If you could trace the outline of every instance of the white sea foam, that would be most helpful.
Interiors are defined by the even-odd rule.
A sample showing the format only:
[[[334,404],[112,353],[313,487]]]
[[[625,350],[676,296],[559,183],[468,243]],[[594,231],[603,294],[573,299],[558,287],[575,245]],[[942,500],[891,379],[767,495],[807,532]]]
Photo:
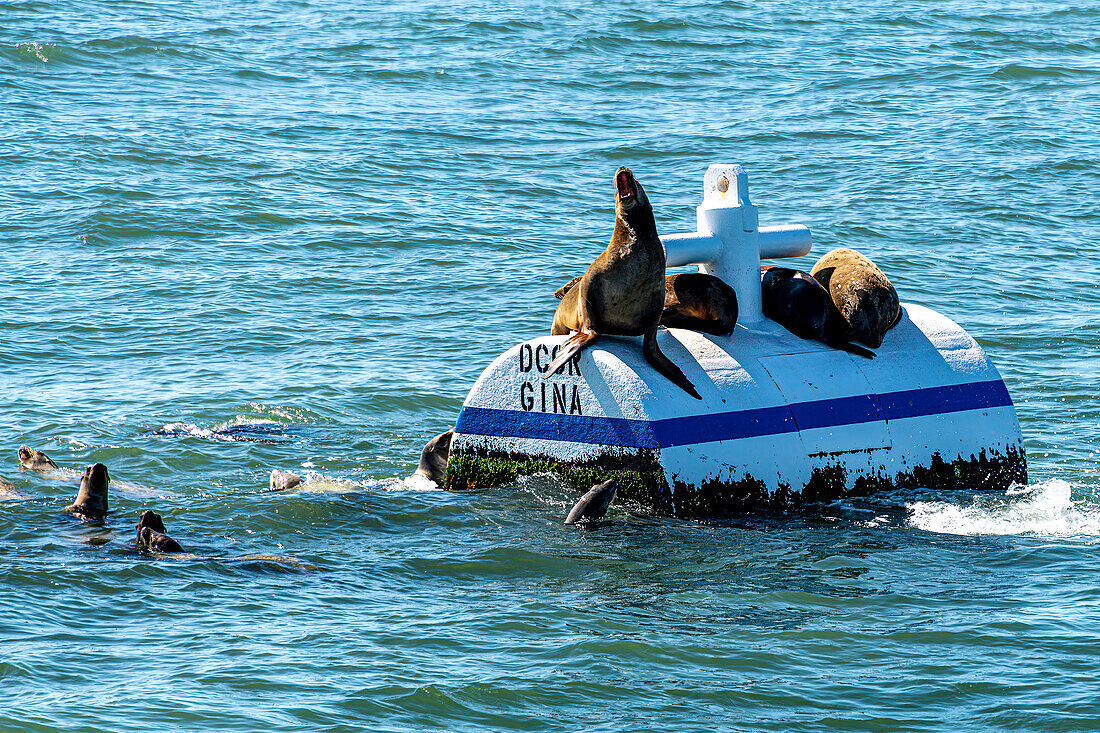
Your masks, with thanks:
[[[214,441],[235,442],[255,440],[253,436],[246,434],[242,435],[233,432],[233,428],[250,427],[265,427],[274,426],[272,429],[273,433],[284,424],[272,420],[260,418],[250,418],[242,416],[238,416],[233,419],[209,428],[201,427],[197,425],[188,423],[167,423],[160,430],[167,433],[182,435],[188,435]]]
[[[1023,487],[1012,487],[1003,494],[975,496],[966,506],[947,502],[915,502],[906,506],[910,513],[909,524],[919,529],[946,534],[971,535],[999,535],[1022,534],[1047,536],[1086,535],[1100,535],[1100,505],[1087,500],[1072,500],[1072,486],[1064,480],[1055,479]]]
[[[431,491],[439,490],[441,488],[432,480],[423,474],[415,473],[398,482],[393,487],[384,487],[389,490]]]

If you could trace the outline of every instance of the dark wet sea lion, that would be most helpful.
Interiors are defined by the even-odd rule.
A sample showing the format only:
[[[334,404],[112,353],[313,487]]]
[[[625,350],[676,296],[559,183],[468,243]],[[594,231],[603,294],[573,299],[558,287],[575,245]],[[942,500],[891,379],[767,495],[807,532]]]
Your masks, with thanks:
[[[136,531],[136,545],[139,550],[149,550],[166,553],[183,553],[183,549],[174,539],[167,535],[161,516],[150,510],[145,510],[139,519]]]
[[[564,524],[575,524],[582,521],[594,521],[603,517],[616,493],[617,483],[613,478],[595,486],[585,494],[581,498],[570,511]]]
[[[715,335],[727,335],[731,333],[736,323],[738,312],[736,294],[733,288],[718,278],[705,273],[687,273],[666,276],[664,308],[661,319],[661,325],[698,331]]]
[[[20,463],[23,467],[31,470],[42,471],[46,471],[58,468],[57,464],[43,452],[29,447],[25,445],[21,445],[18,450],[18,455]]]
[[[800,338],[816,340],[831,347],[869,358],[875,357],[873,352],[848,342],[848,328],[824,287],[808,273],[790,268],[764,267],[761,272],[762,310],[765,316],[780,324]]]
[[[715,335],[727,335],[731,333],[736,323],[738,312],[736,292],[719,278],[703,273],[666,275],[664,304],[660,324],[666,327],[694,330]],[[556,291],[555,295],[560,301],[584,276],[578,276]]]
[[[302,484],[302,479],[296,474],[278,469],[273,469],[270,476],[269,487],[269,491],[287,490],[298,486]]]
[[[896,291],[881,269],[865,256],[851,249],[835,249],[823,256],[812,268],[811,273],[829,293],[833,302],[849,326],[851,338],[874,348],[881,346],[884,335],[901,320],[901,311],[899,299]]]
[[[108,510],[108,490],[110,479],[107,467],[100,462],[87,467],[81,479],[79,491],[73,504],[65,508],[65,512],[83,516],[88,519],[99,520],[104,518]]]
[[[449,430],[437,436],[427,443],[422,452],[418,468],[414,473],[423,475],[440,486],[444,484],[449,457],[450,448],[453,430]]]
[[[658,371],[694,397],[702,399],[681,370],[660,351],[657,339],[664,301],[665,253],[657,233],[652,208],[645,192],[628,168],[622,167],[616,173],[616,221],[610,244],[589,267],[576,285],[566,292],[555,313],[551,334],[558,335],[576,332],[560,349],[543,376],[551,375],[578,352],[604,335],[644,336],[642,349],[645,360]]]

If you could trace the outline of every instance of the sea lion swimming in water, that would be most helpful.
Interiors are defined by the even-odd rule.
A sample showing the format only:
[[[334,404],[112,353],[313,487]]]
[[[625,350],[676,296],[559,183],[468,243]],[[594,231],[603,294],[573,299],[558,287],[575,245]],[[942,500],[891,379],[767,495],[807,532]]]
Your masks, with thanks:
[[[18,455],[20,463],[24,468],[37,471],[46,471],[58,469],[58,465],[43,452],[29,447],[26,445],[21,445],[18,450]]]
[[[273,469],[270,475],[269,486],[269,491],[287,490],[298,486],[302,484],[302,479],[296,474],[278,469]]]
[[[17,500],[30,498],[30,496],[20,490],[12,483],[0,476],[0,501],[7,500]]]
[[[95,463],[87,468],[81,479],[79,491],[74,503],[65,508],[64,512],[81,516],[93,520],[102,520],[108,512],[108,490],[110,479],[107,467],[101,463]]]
[[[775,321],[800,338],[815,340],[831,347],[868,358],[874,358],[874,353],[861,347],[848,343],[848,329],[846,323],[822,285],[808,273],[790,268],[772,267],[763,267],[761,273],[762,309],[765,316]]]
[[[881,346],[884,335],[900,321],[902,313],[897,292],[881,269],[865,256],[851,249],[835,249],[820,258],[811,270],[811,274],[828,292],[832,301],[848,325],[851,338],[874,348]]]
[[[433,481],[439,486],[443,486],[445,481],[453,430],[448,431],[433,438],[423,449],[418,468],[414,473],[422,475]]]
[[[666,275],[664,304],[660,325],[670,328],[679,328],[698,331],[714,335],[727,335],[731,333],[736,323],[738,312],[736,291],[718,277],[702,273]],[[555,295],[560,301],[584,276],[577,276],[556,291]]]
[[[140,550],[147,550],[165,553],[180,553],[184,552],[183,548],[171,537],[167,535],[161,516],[150,510],[145,510],[140,517],[136,531],[136,547]]]
[[[660,351],[657,338],[664,302],[665,251],[657,233],[652,208],[645,192],[628,168],[622,167],[615,173],[616,195],[616,219],[613,235],[607,248],[589,267],[576,285],[566,292],[555,313],[551,333],[556,336],[576,331],[562,346],[544,373],[544,378],[555,372],[579,351],[595,342],[602,335],[643,336],[642,352],[646,361],[658,371],[697,399],[702,399],[683,372]]]
[[[595,521],[603,517],[616,493],[617,483],[613,478],[595,486],[581,497],[569,513],[565,521],[567,525],[575,524],[582,521]]]

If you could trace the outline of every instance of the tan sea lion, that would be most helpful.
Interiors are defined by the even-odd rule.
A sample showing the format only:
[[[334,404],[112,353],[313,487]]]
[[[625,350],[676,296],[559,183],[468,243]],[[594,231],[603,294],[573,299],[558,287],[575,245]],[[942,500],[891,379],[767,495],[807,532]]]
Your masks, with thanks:
[[[704,273],[685,273],[665,276],[665,296],[660,325],[670,328],[680,328],[718,335],[727,335],[731,333],[736,323],[738,312],[736,294],[733,288],[719,278]],[[584,276],[577,276],[556,291],[555,295],[560,301]]]
[[[79,491],[74,503],[63,510],[67,513],[76,514],[92,520],[102,520],[108,512],[108,490],[110,479],[107,467],[102,462],[88,466],[81,480]]]
[[[270,475],[269,486],[269,491],[287,490],[298,486],[302,484],[302,479],[297,475],[293,473],[277,469],[273,469]]]
[[[616,219],[613,235],[607,248],[589,267],[576,285],[566,292],[555,313],[551,333],[556,336],[576,331],[562,346],[543,374],[544,378],[552,374],[578,352],[604,335],[643,336],[642,352],[647,362],[658,371],[697,399],[701,397],[679,368],[660,351],[656,338],[664,302],[665,252],[657,233],[652,208],[645,192],[628,168],[622,167],[615,174],[616,196]]]
[[[282,555],[254,554],[240,557],[230,562],[250,569],[289,573],[323,572],[327,569],[301,559]]]
[[[600,484],[596,485],[585,494],[581,498],[572,509],[565,520],[565,525],[574,524],[584,521],[595,521],[603,517],[616,493],[617,484],[614,479],[610,479]]]
[[[136,536],[136,547],[140,550],[154,551],[164,553],[183,553],[183,549],[174,539],[167,535],[161,516],[150,510],[146,510],[140,517],[137,525]]]
[[[29,447],[26,445],[21,445],[18,450],[18,455],[20,463],[24,468],[37,471],[46,471],[53,470],[58,468],[57,464],[43,452]]]
[[[14,484],[0,476],[0,501],[7,500],[17,500],[30,498],[30,496],[17,488]]]
[[[869,358],[874,358],[873,352],[848,342],[848,326],[823,286],[808,273],[790,268],[772,267],[762,267],[761,272],[762,309],[765,316],[775,321],[800,338],[815,340],[837,349]]]
[[[810,272],[829,293],[833,302],[849,326],[851,338],[876,348],[881,345],[884,335],[900,321],[902,315],[897,292],[883,272],[869,259],[856,251],[848,249],[835,249],[820,258]]]
[[[441,487],[445,481],[453,430],[448,431],[433,438],[423,449],[418,468],[415,473],[425,476]]]

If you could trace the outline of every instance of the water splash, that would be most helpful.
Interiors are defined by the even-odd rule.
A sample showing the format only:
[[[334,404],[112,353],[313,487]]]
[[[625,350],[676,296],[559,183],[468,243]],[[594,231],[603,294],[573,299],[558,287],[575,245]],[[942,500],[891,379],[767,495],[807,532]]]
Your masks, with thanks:
[[[160,436],[195,437],[216,442],[282,442],[293,439],[290,434],[292,427],[275,421],[238,416],[232,420],[210,427],[203,427],[195,424],[174,422],[165,424],[161,428],[150,431],[146,435]]]
[[[1055,479],[1023,487],[1012,487],[1002,494],[975,496],[970,504],[962,506],[948,502],[914,502],[906,506],[910,514],[909,524],[917,529],[946,534],[971,535],[1100,535],[1100,506],[1085,500],[1072,500],[1072,485],[1064,480]]]

